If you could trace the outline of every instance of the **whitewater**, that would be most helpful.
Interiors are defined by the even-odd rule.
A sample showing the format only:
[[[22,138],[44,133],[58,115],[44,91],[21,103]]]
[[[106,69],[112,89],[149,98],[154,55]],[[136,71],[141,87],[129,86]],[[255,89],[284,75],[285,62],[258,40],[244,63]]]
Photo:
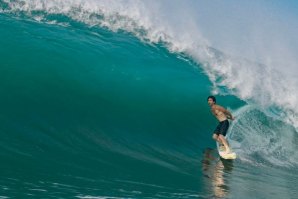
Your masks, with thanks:
[[[298,161],[297,133],[298,125],[298,82],[293,74],[297,72],[297,41],[295,14],[291,14],[289,8],[277,3],[245,2],[235,6],[235,1],[224,2],[170,1],[146,1],[46,0],[1,0],[0,4],[1,68],[1,144],[2,176],[1,185],[3,198],[25,197],[48,198],[54,197],[101,198],[288,198],[293,198],[298,193],[295,187]],[[234,163],[219,160],[211,135],[216,125],[207,105],[207,98],[210,94],[218,96],[218,102],[228,108],[236,117],[229,130],[229,140],[238,157]],[[281,11],[287,8],[287,14],[282,15]]]

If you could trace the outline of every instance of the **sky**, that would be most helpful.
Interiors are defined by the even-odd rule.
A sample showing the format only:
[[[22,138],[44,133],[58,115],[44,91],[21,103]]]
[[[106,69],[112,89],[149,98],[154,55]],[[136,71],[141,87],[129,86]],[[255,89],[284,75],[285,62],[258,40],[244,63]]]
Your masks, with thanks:
[[[192,9],[196,9],[195,16],[200,28],[201,34],[210,42],[211,46],[215,47],[225,52],[230,54],[247,58],[261,62],[265,64],[276,64],[280,65],[286,63],[287,66],[293,68],[297,67],[297,61],[296,54],[298,51],[298,1],[279,1],[275,0],[267,1],[244,1],[228,0],[224,1],[216,0],[212,1],[192,1]]]

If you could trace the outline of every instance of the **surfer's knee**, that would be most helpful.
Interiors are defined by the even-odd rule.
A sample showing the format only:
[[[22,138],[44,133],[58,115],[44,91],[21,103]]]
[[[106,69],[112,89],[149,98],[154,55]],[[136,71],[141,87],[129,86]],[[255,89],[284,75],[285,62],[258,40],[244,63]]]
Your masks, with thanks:
[[[225,140],[225,137],[221,134],[219,134],[218,138],[222,140]]]
[[[226,140],[224,136],[220,134],[218,136],[218,140],[223,143],[225,144],[226,142]]]
[[[218,139],[218,135],[217,134],[213,134],[212,138],[217,141]]]

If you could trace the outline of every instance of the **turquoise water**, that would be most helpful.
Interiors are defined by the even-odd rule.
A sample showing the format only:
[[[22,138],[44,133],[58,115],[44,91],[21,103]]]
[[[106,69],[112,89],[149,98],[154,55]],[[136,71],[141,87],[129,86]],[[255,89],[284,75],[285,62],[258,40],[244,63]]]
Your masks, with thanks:
[[[289,124],[270,116],[256,105],[249,104],[235,95],[217,95],[219,104],[229,108],[237,117],[231,128],[230,141],[239,158],[233,162],[220,159],[215,149],[216,145],[211,138],[213,130],[217,123],[211,114],[206,99],[211,93],[214,83],[208,76],[200,63],[195,62],[185,54],[170,52],[164,43],[150,43],[142,41],[133,34],[126,31],[112,31],[104,27],[92,27],[64,16],[47,16],[49,21],[57,21],[66,24],[39,22],[23,13],[1,12],[0,17],[0,54],[1,58],[0,73],[0,112],[1,124],[0,157],[1,161],[0,198],[246,198],[294,198],[297,194],[297,157],[295,152],[297,148],[296,129]],[[5,10],[7,5],[0,0],[1,8]]]

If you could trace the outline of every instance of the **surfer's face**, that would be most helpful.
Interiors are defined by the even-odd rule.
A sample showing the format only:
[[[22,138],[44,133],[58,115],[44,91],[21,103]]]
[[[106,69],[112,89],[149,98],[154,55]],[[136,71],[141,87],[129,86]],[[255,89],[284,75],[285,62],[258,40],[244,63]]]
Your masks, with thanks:
[[[209,98],[208,101],[209,106],[213,106],[211,105],[215,104],[212,98]]]

